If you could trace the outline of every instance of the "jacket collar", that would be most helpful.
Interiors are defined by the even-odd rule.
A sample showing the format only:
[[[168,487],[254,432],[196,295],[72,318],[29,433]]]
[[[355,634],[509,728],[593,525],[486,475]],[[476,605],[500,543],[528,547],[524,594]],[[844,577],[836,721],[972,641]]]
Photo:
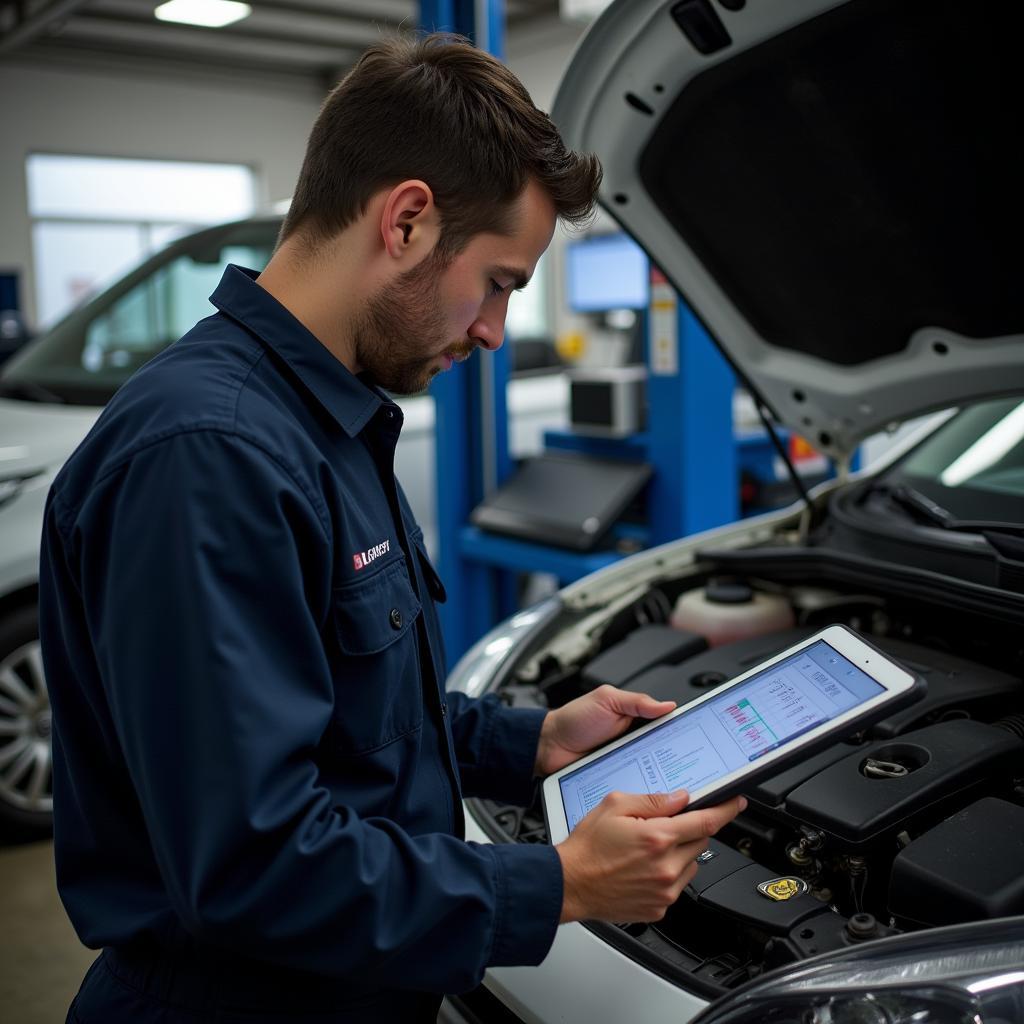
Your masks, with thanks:
[[[349,436],[356,436],[384,404],[394,405],[385,393],[356,377],[282,304],[255,282],[259,272],[229,264],[210,300],[217,309],[246,327],[257,339],[287,363],[306,387]]]

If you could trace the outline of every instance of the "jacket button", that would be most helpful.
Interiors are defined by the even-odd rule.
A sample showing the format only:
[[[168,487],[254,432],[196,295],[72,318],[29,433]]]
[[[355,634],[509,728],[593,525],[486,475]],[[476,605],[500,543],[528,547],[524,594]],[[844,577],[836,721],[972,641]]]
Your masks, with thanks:
[[[391,626],[397,630],[402,628],[403,622],[403,618],[401,613],[397,608],[393,608],[390,612],[389,617]]]

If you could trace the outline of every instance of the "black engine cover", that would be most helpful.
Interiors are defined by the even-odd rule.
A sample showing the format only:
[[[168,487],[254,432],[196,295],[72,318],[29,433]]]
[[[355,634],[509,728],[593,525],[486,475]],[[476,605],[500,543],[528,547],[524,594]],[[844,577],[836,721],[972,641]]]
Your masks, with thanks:
[[[920,925],[935,926],[1007,916],[1024,912],[1024,808],[1004,800],[987,796],[955,814],[917,839],[899,853],[893,863],[889,894],[889,910],[900,919]]]
[[[788,813],[851,843],[863,843],[886,831],[905,827],[908,818],[927,809],[938,817],[964,804],[963,791],[993,778],[1006,778],[1012,764],[1020,765],[1024,750],[1021,739],[1008,731],[991,725],[966,719],[940,723],[894,738],[863,745],[790,792],[784,804]],[[909,772],[901,777],[876,778],[864,774],[863,767],[868,758],[905,765]]]
[[[932,723],[951,713],[986,719],[1005,713],[1008,704],[1020,700],[1021,680],[1009,674],[916,643],[885,637],[871,637],[873,643],[926,680],[927,690],[923,698],[871,727],[868,734],[871,738],[892,737]],[[735,642],[686,657],[681,664],[656,664],[668,658],[642,660],[637,656],[624,688],[684,704],[813,634],[818,628],[801,627]]]

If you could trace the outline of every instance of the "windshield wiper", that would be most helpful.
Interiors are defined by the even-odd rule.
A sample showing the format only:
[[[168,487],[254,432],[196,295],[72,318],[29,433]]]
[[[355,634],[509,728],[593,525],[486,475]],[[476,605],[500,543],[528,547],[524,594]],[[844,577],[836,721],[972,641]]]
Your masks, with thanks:
[[[881,490],[885,491],[890,499],[902,508],[916,514],[930,524],[946,530],[960,532],[989,533],[1003,533],[1015,536],[1024,536],[1024,524],[985,520],[972,520],[958,519],[950,512],[919,491],[906,485],[884,485]]]
[[[37,383],[30,381],[1,381],[0,386],[0,395],[41,403],[67,404],[66,398]]]

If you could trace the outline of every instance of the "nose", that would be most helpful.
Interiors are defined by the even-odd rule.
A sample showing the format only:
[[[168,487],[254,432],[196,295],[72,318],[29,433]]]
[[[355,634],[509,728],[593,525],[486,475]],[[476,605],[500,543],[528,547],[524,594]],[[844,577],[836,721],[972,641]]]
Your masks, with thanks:
[[[493,334],[485,334],[478,331],[475,333],[471,329],[470,338],[487,351],[495,351],[500,348],[503,342],[503,331],[499,332],[495,341]]]
[[[508,300],[508,295],[495,296],[496,301],[485,302],[477,317],[468,329],[468,335],[483,348],[489,351],[496,351],[503,343]]]

